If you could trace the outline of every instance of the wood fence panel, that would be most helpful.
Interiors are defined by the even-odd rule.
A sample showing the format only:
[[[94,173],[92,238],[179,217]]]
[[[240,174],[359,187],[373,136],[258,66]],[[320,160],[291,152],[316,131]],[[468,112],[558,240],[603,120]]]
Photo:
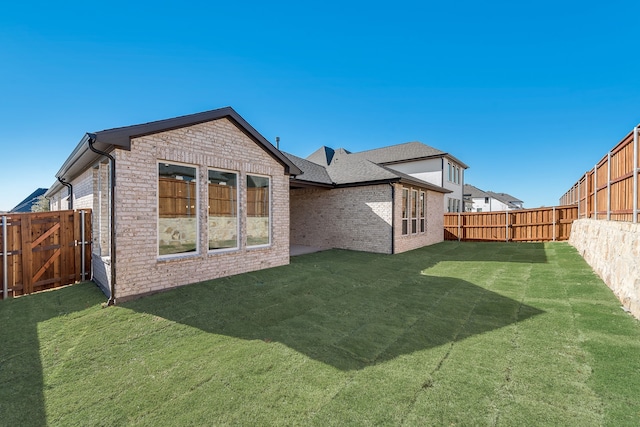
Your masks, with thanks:
[[[448,213],[444,215],[444,240],[479,241],[508,241],[531,242],[568,240],[570,234],[572,221],[578,218],[578,210],[576,206],[563,206],[557,207],[496,212],[482,212]]]
[[[2,248],[2,255],[7,261],[7,272],[4,271],[4,262],[0,262],[0,299],[4,294],[4,289],[6,285],[8,296],[18,296],[71,284],[83,279],[82,275],[83,265],[86,275],[84,279],[90,278],[91,264],[91,210],[84,210],[84,228],[81,223],[83,216],[80,211],[61,211],[37,213],[10,214],[4,215],[7,222],[7,246]],[[82,260],[82,248],[84,243],[84,256]],[[0,238],[4,237],[0,229]]]
[[[636,203],[634,207],[634,194],[637,202],[640,192],[637,175],[640,168],[640,157],[634,150],[640,151],[640,144],[636,143],[634,135],[635,129],[628,134],[589,171],[584,174],[560,199],[562,204],[578,204],[580,208],[579,213],[580,218],[608,219],[618,221],[639,222],[640,210]]]

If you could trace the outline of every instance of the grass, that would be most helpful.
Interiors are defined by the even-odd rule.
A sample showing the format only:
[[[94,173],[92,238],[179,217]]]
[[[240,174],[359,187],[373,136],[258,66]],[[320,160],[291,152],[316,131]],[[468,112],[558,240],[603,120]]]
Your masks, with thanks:
[[[288,266],[191,285],[114,307],[100,308],[105,297],[90,283],[0,302],[0,425],[336,425],[514,425],[613,426],[638,425],[640,414],[640,323],[621,310],[619,302],[572,248],[564,243],[532,244],[468,243],[447,242],[407,253],[391,256],[334,250],[294,258]]]

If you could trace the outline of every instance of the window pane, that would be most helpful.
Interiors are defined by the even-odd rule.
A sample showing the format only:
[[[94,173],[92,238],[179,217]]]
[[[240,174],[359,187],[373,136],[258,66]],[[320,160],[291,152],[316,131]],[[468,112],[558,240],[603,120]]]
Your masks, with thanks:
[[[408,189],[403,189],[402,192],[402,218],[408,218],[409,208],[409,199],[408,201],[409,194]]]
[[[249,175],[247,177],[247,246],[266,245],[270,243],[270,221],[269,178]]]
[[[238,248],[238,242],[237,238],[238,232],[237,199],[237,175],[234,173],[212,170],[208,170],[208,191],[209,203],[208,216],[209,238],[209,250],[231,248]]]
[[[158,211],[159,255],[164,255],[194,252],[197,250],[197,202],[196,168],[160,162],[158,172],[158,197]]]
[[[417,225],[418,203],[418,196],[417,198],[418,193],[417,190],[412,190],[411,193],[411,214],[412,226],[411,231],[413,234],[417,233]]]

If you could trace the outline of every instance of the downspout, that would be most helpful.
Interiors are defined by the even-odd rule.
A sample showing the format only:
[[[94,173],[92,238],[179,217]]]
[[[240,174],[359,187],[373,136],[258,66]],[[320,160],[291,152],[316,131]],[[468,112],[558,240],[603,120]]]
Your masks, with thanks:
[[[391,225],[391,255],[395,254],[395,222],[396,224],[395,217],[395,187],[394,185],[391,181],[389,184],[391,187],[391,201],[392,205],[391,214],[392,218]]]
[[[58,177],[57,176],[58,181],[63,185],[68,188],[69,198],[68,204],[68,208],[69,210],[73,210],[73,187],[71,183],[65,182],[64,178]]]
[[[108,153],[96,149],[93,145],[96,141],[96,135],[88,132],[88,145],[91,151],[104,156],[110,159],[110,182],[110,202],[111,206],[110,225],[110,274],[111,278],[110,283],[110,296],[107,304],[108,306],[115,305],[116,301],[115,287],[116,273],[116,248],[115,239],[116,235],[115,230],[115,197],[116,175],[116,163],[115,158]]]

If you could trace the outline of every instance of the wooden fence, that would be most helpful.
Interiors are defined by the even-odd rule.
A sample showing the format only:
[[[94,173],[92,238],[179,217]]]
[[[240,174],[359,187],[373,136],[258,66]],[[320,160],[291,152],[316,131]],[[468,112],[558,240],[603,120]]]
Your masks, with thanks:
[[[576,205],[578,209],[578,218],[585,218],[604,219],[618,221],[627,221],[637,223],[639,219],[638,199],[640,198],[640,188],[638,184],[638,174],[640,169],[639,158],[640,149],[638,141],[638,127],[636,127],[596,164],[593,169],[585,173],[560,199],[560,203],[564,205]]]
[[[444,240],[479,241],[500,241],[507,242],[512,241],[525,242],[558,241],[569,240],[572,222],[577,218],[577,206],[561,206],[556,207],[494,212],[482,212],[448,213],[444,214]]]
[[[2,262],[0,266],[0,275],[2,282],[0,297],[18,296],[71,284],[91,277],[91,210],[72,211],[68,210],[51,212],[10,214],[2,215],[2,226],[0,230],[0,241],[2,245]]]

